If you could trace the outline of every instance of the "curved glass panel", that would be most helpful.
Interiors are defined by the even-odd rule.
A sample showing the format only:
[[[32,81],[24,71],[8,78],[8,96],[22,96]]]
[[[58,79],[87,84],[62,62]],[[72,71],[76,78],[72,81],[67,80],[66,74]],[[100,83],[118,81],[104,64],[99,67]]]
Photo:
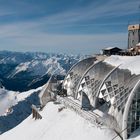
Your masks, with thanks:
[[[96,59],[95,57],[91,57],[86,59],[85,59],[79,62],[71,68],[66,77],[64,80],[63,85],[65,89],[67,89],[68,96],[69,95],[75,96],[76,92],[77,86],[82,76],[87,69],[92,65],[93,65]]]
[[[129,96],[132,90],[139,79],[139,76],[133,75],[131,75],[131,72],[127,70],[123,70],[118,68],[112,72],[109,77],[105,80],[103,85],[100,90],[99,97],[99,98],[103,100],[104,102],[99,108],[99,109],[112,116],[117,120],[120,130],[122,129],[122,120],[125,106]],[[104,107],[106,104],[106,110]]]
[[[137,129],[140,127],[140,84],[139,87],[136,89],[134,98],[133,99],[130,106],[127,120],[127,136],[128,138],[131,134],[132,133]]]
[[[85,92],[87,95],[89,99],[92,106],[94,106],[94,98],[97,93],[98,90],[102,82],[106,76],[114,67],[104,62],[100,62],[96,64],[91,68],[90,68],[87,72],[83,77],[83,79],[82,79],[80,84],[78,88],[78,94],[77,99],[80,99],[81,93],[81,91]]]

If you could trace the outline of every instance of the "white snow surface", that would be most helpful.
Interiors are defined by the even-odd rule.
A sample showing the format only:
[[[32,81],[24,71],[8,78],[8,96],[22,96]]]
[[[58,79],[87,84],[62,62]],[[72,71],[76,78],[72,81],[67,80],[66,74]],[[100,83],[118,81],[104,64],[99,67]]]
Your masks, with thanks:
[[[15,72],[16,70],[15,74],[20,73],[18,72],[26,71],[28,69],[30,62],[24,62],[26,63],[22,63],[15,68]]]
[[[113,136],[114,137],[112,132],[111,130],[103,129],[98,128],[92,125],[75,113],[68,109],[64,109],[60,112],[58,112],[58,108],[60,108],[60,105],[55,105],[51,102],[46,105],[46,106],[42,112],[39,113],[44,117],[40,120],[36,120],[32,119],[32,116],[30,116],[20,124],[16,127],[9,131],[1,135],[0,136],[0,140],[13,140],[17,139],[24,140],[94,140],[111,140]]]
[[[120,69],[127,69],[131,71],[131,74],[136,74],[136,75],[140,74],[140,56],[123,56],[113,55],[109,57],[104,60],[104,62],[105,62],[114,66],[119,66]]]
[[[19,102],[26,99],[28,97],[33,93],[42,89],[42,87],[38,87],[40,88],[30,90],[25,92],[21,92],[21,93],[13,91],[9,91],[3,88],[2,90],[0,87],[0,117],[1,115],[5,115],[7,114],[7,110],[11,107],[15,105]]]
[[[4,89],[0,89],[0,116],[5,114],[7,109],[10,107],[15,104],[16,100],[16,92],[8,91]]]

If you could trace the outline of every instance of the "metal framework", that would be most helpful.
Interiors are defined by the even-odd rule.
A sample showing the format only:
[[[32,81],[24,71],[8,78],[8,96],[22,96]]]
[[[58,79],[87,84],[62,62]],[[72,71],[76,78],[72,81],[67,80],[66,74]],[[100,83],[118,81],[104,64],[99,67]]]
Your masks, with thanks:
[[[137,82],[134,87],[130,94],[129,98],[128,96],[128,102],[127,100],[126,106],[124,111],[123,120],[123,124],[122,129],[123,129],[127,128],[125,132],[124,130],[123,137],[125,138],[129,137],[136,129],[140,127],[140,80],[136,80],[138,81]],[[139,78],[140,79],[140,75]]]
[[[114,69],[114,67],[105,63],[101,61],[97,63],[88,69],[83,75],[81,81],[78,86],[79,86],[77,92],[77,99],[80,99],[81,93],[84,92],[88,97],[90,101],[91,106],[94,107],[95,107],[96,95],[101,84],[105,76],[113,69]]]
[[[92,65],[93,65],[96,60],[96,59],[95,57],[91,57],[89,58],[85,58],[87,59],[82,60],[77,63],[70,69],[65,78],[63,84],[64,89],[67,89],[68,95],[70,95],[74,97],[76,92],[77,86],[83,74],[87,69],[89,67]]]
[[[93,109],[97,109],[101,111],[109,116],[113,118],[113,121],[118,123],[112,123],[112,124],[114,128],[117,132],[124,132],[121,134],[125,140],[127,138],[140,126],[140,75],[131,74],[130,70],[124,69],[120,69],[119,66],[115,67],[106,63],[101,61],[96,63],[95,62],[94,58],[93,60],[89,59],[85,59],[87,60],[83,60],[78,63],[73,67],[71,69],[68,73],[64,81],[64,88],[68,90],[69,94],[73,96],[73,97],[81,102],[82,105],[83,101],[81,98],[85,93]]]

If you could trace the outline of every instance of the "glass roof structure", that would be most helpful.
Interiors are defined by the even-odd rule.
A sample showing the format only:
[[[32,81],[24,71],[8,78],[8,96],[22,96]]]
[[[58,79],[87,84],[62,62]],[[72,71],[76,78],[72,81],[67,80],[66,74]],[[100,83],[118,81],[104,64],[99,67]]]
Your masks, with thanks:
[[[75,97],[77,86],[80,80],[83,75],[83,74],[89,67],[95,63],[96,59],[95,57],[90,57],[88,58],[87,58],[83,60],[80,61],[73,66],[69,71],[64,80],[63,85],[64,89],[68,89],[67,90],[68,95],[70,95],[74,97]]]
[[[120,69],[119,66],[116,67],[108,64],[102,61],[97,62],[95,58],[89,58],[83,60],[79,62],[71,68],[66,77],[63,84],[64,88],[67,89],[68,95],[70,95],[74,97],[74,99],[79,100],[82,106],[83,102],[82,97],[84,100],[85,96],[88,100],[86,99],[84,103],[89,104],[87,106],[91,105],[93,112],[96,108],[97,109],[110,116],[114,119],[114,122],[117,122],[117,126],[115,125],[113,126],[115,130],[119,132],[122,136],[125,139],[129,137],[136,129],[140,127],[140,75],[136,75],[131,73],[132,72],[126,69]]]

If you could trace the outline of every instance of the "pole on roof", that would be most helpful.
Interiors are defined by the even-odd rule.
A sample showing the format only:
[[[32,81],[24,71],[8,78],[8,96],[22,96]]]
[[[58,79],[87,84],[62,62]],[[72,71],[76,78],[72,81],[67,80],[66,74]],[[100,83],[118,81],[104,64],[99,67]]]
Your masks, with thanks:
[[[138,8],[139,10],[139,25],[140,23],[140,4]]]

